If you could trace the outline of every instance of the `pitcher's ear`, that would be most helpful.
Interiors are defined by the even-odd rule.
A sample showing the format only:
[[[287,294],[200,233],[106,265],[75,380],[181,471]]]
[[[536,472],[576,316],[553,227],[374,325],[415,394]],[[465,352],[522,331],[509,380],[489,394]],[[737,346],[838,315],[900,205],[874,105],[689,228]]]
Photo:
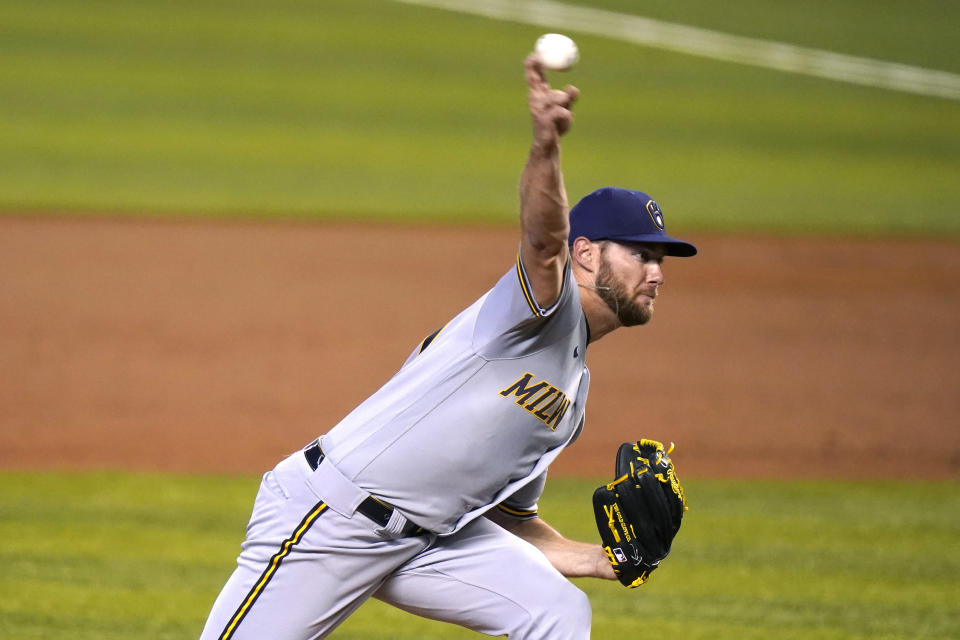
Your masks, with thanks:
[[[574,264],[587,271],[592,272],[596,271],[599,266],[601,257],[601,245],[593,242],[582,236],[575,239],[571,248],[571,254]]]

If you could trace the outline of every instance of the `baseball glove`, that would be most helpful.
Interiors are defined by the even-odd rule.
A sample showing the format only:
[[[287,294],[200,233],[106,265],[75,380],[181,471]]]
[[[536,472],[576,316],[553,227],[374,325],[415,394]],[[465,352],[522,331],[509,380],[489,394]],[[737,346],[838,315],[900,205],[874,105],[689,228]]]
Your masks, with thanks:
[[[617,454],[615,480],[596,489],[593,496],[593,505],[600,537],[613,569],[621,583],[632,589],[644,583],[670,551],[672,542],[680,527],[683,514],[687,509],[685,495],[668,454],[673,450],[673,445],[666,451],[660,442],[643,439],[638,442],[621,444]]]

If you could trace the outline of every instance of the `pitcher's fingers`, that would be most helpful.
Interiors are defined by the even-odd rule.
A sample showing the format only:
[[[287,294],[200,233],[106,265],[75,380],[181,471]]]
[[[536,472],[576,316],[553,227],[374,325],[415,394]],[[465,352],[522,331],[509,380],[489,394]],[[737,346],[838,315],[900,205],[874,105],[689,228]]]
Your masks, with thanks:
[[[578,88],[572,85],[567,85],[563,90],[568,96],[568,100],[566,104],[567,107],[571,106],[578,98],[580,94],[580,92]]]
[[[548,86],[545,77],[543,66],[536,54],[530,53],[525,60],[525,73],[528,86],[532,89],[542,89]]]
[[[566,108],[570,108],[579,94],[575,89],[572,93],[568,90],[572,87],[569,87],[563,90],[550,90],[550,99],[553,104],[557,104]]]
[[[573,116],[572,111],[564,107],[555,104],[548,113],[549,117],[557,131],[560,135],[564,135],[571,127],[573,122]]]

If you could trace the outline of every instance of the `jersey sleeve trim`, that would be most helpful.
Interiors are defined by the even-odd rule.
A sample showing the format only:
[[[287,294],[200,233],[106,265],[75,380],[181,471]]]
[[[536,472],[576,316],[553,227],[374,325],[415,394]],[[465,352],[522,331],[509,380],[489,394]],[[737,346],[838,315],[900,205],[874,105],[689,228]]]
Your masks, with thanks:
[[[443,330],[447,326],[445,325],[429,335],[422,341],[417,350],[417,355],[423,352]]]
[[[516,263],[516,269],[519,282],[521,289],[529,307],[536,317],[545,317],[551,314],[554,309],[558,306],[562,295],[557,298],[553,305],[549,308],[544,308],[539,305],[533,295],[531,287],[518,251]],[[564,274],[564,286],[566,286],[566,274]]]
[[[503,504],[500,504],[496,506],[500,511],[514,518],[525,519],[531,519],[537,517],[538,513],[537,509],[516,509],[508,507]]]

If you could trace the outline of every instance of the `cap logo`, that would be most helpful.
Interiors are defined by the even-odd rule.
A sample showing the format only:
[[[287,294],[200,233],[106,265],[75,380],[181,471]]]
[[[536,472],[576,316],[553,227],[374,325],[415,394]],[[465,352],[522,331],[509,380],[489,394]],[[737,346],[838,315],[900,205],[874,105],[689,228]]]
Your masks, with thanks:
[[[658,204],[653,200],[649,200],[646,204],[646,209],[652,220],[658,229],[662,231],[664,230],[664,224],[662,214]]]

